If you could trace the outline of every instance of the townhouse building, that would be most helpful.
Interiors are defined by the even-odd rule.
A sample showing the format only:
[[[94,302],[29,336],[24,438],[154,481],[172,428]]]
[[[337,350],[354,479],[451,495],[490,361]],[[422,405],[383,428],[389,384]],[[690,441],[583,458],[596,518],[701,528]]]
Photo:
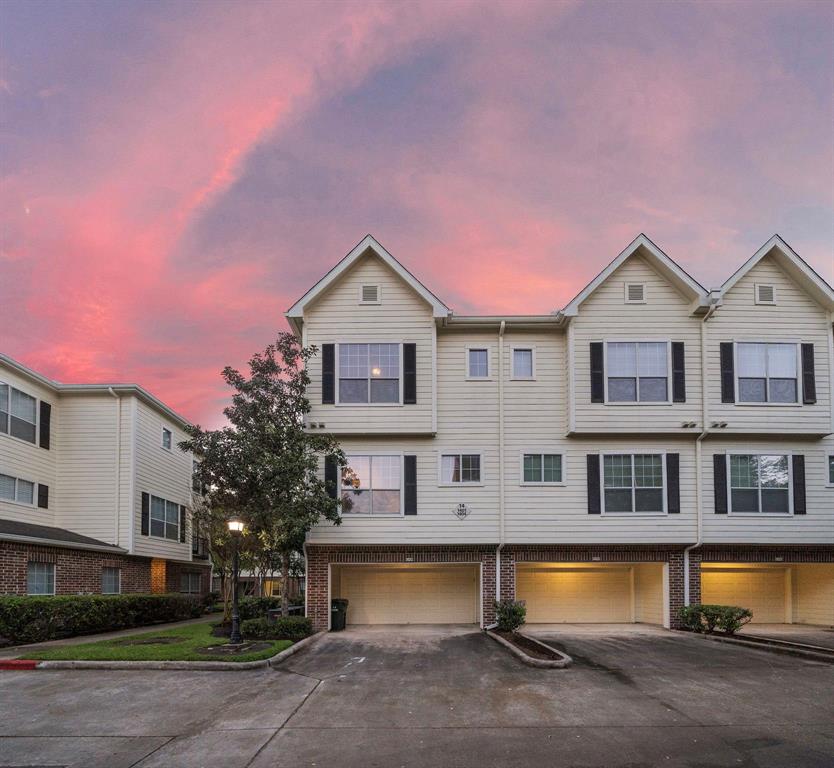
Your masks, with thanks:
[[[53,381],[0,353],[0,593],[26,595],[178,592],[203,595],[210,588],[210,569],[205,542],[193,533],[187,510],[192,490],[192,456],[179,450],[177,443],[185,439],[186,421],[142,387],[130,384],[64,384]]]
[[[465,316],[456,314],[369,235],[285,313],[301,342],[320,350],[311,367],[309,429],[334,433],[348,456],[352,471],[340,478],[332,461],[323,460],[323,473],[334,494],[352,499],[340,526],[322,522],[307,536],[307,610],[318,628],[328,627],[330,598],[347,598],[349,623],[493,623],[495,596],[526,600],[528,622],[643,622],[676,627],[682,605],[699,602],[743,605],[753,610],[755,621],[834,625],[834,411],[832,407],[834,290],[776,235],[715,290],[707,290],[641,234],[563,309],[544,316]]]

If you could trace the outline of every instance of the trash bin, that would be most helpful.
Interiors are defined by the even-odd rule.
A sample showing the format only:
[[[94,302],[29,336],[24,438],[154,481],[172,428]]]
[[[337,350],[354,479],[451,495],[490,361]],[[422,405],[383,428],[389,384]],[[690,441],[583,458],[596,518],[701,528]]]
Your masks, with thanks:
[[[348,600],[344,599],[331,599],[331,631],[341,631],[345,629],[346,623],[346,616],[348,605]]]

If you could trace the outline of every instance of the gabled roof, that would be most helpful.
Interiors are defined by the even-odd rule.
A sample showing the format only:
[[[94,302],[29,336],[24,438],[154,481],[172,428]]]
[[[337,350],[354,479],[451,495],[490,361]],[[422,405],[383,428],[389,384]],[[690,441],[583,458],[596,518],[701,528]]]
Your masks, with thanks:
[[[408,285],[432,307],[433,317],[440,318],[447,317],[451,310],[382,246],[374,237],[368,234],[340,261],[296,302],[284,314],[289,319],[301,319],[306,306],[313,301],[337,281],[356,262],[370,251],[386,264]]]
[[[577,315],[581,304],[627,260],[640,249],[642,254],[659,273],[668,279],[673,286],[692,301],[695,307],[708,305],[708,291],[686,272],[652,242],[646,235],[641,233],[562,310],[561,314],[568,317]]]
[[[834,311],[834,289],[783,240],[777,233],[757,251],[726,281],[722,284],[720,291],[722,295],[728,292],[752,269],[766,256],[771,256],[782,269],[801,287],[813,298],[827,310]]]

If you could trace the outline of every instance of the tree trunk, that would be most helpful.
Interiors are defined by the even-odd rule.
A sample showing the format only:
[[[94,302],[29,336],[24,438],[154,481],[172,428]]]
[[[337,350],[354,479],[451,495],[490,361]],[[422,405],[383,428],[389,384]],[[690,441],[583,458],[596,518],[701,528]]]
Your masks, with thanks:
[[[288,551],[281,554],[281,616],[289,616],[289,583],[290,555]]]

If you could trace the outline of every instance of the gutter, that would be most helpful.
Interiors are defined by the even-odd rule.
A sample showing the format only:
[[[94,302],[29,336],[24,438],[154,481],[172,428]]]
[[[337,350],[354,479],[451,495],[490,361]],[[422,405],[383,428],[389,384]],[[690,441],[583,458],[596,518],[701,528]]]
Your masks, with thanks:
[[[112,387],[108,387],[109,394],[116,399],[116,444],[115,457],[116,469],[115,476],[116,480],[115,487],[115,511],[114,542],[118,545],[120,538],[120,494],[121,488],[120,484],[121,464],[121,400],[120,396],[116,394]]]
[[[498,335],[498,358],[499,364],[498,385],[499,453],[499,544],[496,551],[496,571],[495,580],[496,600],[501,600],[501,553],[504,547],[505,531],[504,521],[505,513],[504,445],[504,336],[506,325],[506,320],[501,320]]]

